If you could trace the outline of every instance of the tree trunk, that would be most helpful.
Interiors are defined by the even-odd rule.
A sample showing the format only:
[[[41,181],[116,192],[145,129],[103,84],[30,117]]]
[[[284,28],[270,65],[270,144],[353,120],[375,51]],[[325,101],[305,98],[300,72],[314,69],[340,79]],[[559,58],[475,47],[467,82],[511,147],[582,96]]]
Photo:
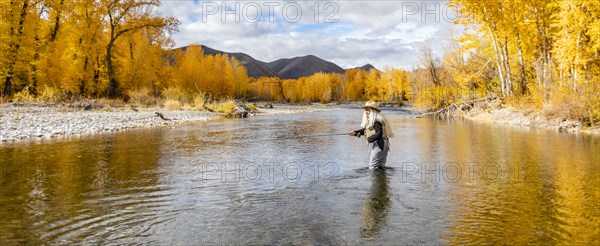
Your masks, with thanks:
[[[505,73],[506,81],[507,96],[512,94],[512,80],[511,75],[512,75],[508,50],[508,37],[505,37],[504,44],[503,43],[504,55],[504,63],[505,69],[506,75]]]
[[[34,49],[34,53],[32,61],[30,62],[31,78],[31,82],[30,91],[34,96],[38,96],[38,69],[39,71],[38,65],[40,58],[40,54],[42,50],[45,50],[46,45],[43,40],[42,41],[39,34],[40,32],[40,26],[36,22],[34,29],[34,41],[33,45]],[[39,18],[43,18],[40,15]]]
[[[546,62],[544,69],[545,69],[544,74],[545,74],[544,78],[544,82],[546,87],[546,93],[548,93],[548,90],[550,87],[551,80],[552,82],[554,78],[553,70],[554,72],[554,68],[552,58],[552,53],[547,51],[546,49],[547,57],[545,62]]]
[[[88,43],[87,41],[84,45],[83,41],[88,33],[92,28],[92,23],[88,7],[87,6],[85,10],[86,24],[86,29],[85,33],[79,39],[79,43],[80,47],[84,50],[83,55],[85,56],[82,70],[83,74],[80,81],[79,90],[80,95],[85,96],[92,96],[92,94],[89,90],[93,88],[92,85],[97,89],[99,76],[99,72],[98,63],[100,65],[99,50],[95,50],[96,57],[90,56],[94,50],[94,45],[96,41],[97,32],[92,32],[92,35]],[[88,69],[92,70],[93,74],[90,76]],[[94,61],[96,62],[94,67]]]
[[[131,61],[133,62],[134,58],[134,56],[133,37],[131,37],[129,41],[129,53]]]
[[[114,43],[116,39],[115,30],[115,25],[112,14],[109,9],[109,15],[108,13],[110,25],[110,36],[109,43],[106,49],[106,57],[108,77],[109,81],[108,90],[108,97],[113,99],[117,97],[118,86],[118,82],[115,77],[114,72],[112,61],[112,50]]]
[[[521,95],[522,95],[526,94],[527,90],[526,78],[526,74],[524,60],[522,48],[520,42],[520,37],[519,32],[515,29],[516,35],[516,41],[518,49],[520,67],[521,71],[520,80],[520,86],[521,92],[520,90]]]
[[[501,43],[498,43],[494,37],[493,36],[494,49],[496,53],[497,59],[496,59],[498,70],[499,77],[501,85],[501,90],[503,95],[508,95],[508,90],[506,86],[507,85],[505,76],[506,72],[505,73],[504,58],[503,49]]]
[[[537,76],[539,77],[540,82],[538,86],[542,86],[543,90],[541,90],[545,99],[547,100],[549,95],[548,92],[552,78],[552,71],[551,64],[552,62],[551,57],[551,53],[549,52],[550,44],[549,38],[547,37],[546,28],[547,26],[544,21],[540,16],[539,9],[534,7],[535,20],[538,31],[540,36],[542,40],[541,53],[540,57],[542,62],[541,68],[541,72],[538,72]],[[539,22],[541,18],[542,22]]]
[[[88,65],[88,63],[89,59],[87,55],[86,55],[84,59],[83,70],[84,74],[80,79],[79,90],[79,94],[83,96],[86,90],[85,81],[86,83],[86,72]]]
[[[35,96],[37,96],[38,90],[38,75],[37,77],[38,69],[38,64],[40,56],[39,48],[40,50],[40,45],[38,45],[39,41],[39,37],[36,33],[35,42],[35,53],[33,57],[33,61],[30,63],[31,75],[31,85],[30,92]]]
[[[496,61],[498,73],[499,78],[501,86],[501,91],[504,96],[508,95],[507,94],[507,90],[504,75],[504,59],[501,45],[497,39],[496,35],[497,33],[497,29],[494,23],[491,22],[488,16],[486,6],[485,8],[485,4],[483,8],[485,22],[487,22],[489,26],[488,25],[488,30],[492,39],[493,46],[496,57]]]
[[[499,50],[498,43],[495,35],[491,27],[489,28],[488,28],[490,35],[492,39],[492,43],[494,50],[496,54],[496,62],[498,73],[499,78],[501,86],[501,91],[503,95],[506,95],[506,91],[504,77],[504,72],[502,64],[503,64],[503,59],[502,54]]]
[[[108,74],[109,81],[108,92],[108,97],[113,99],[118,97],[118,82],[116,78],[115,77],[114,70],[112,62],[112,49],[114,44],[114,40],[112,40],[109,44],[107,48],[107,54],[106,58]]]
[[[98,54],[96,57],[96,68],[94,69],[93,84],[95,86],[96,92],[96,97],[100,96],[99,95],[99,90],[97,89],[99,86],[100,74],[100,70],[99,66],[100,62],[100,58]]]
[[[25,0],[22,6],[18,24],[16,36],[14,34],[14,30],[11,26],[11,40],[9,46],[9,60],[7,68],[7,75],[5,80],[4,89],[3,91],[4,95],[9,96],[12,94],[12,80],[14,76],[14,70],[16,65],[18,53],[20,48],[20,39],[23,34],[24,24],[27,13],[27,9],[29,4],[29,0]]]
[[[53,28],[51,28],[50,41],[50,42],[54,42],[56,40],[57,36],[60,26],[61,9],[64,3],[64,0],[61,0],[59,5],[56,11],[57,11]]]

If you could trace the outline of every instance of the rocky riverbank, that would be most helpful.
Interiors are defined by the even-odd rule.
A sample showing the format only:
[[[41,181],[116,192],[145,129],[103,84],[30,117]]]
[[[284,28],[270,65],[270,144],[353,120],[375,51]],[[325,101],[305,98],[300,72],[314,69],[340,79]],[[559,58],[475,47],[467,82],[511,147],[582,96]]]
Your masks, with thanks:
[[[479,122],[489,122],[515,126],[523,126],[544,128],[576,133],[580,133],[600,134],[600,127],[584,127],[581,122],[570,120],[563,118],[549,118],[545,116],[540,111],[518,109],[510,107],[487,108],[476,107],[468,111],[463,112],[461,116],[467,119]]]
[[[100,108],[81,107],[77,105],[72,105],[4,104],[0,106],[0,143],[29,139],[55,138],[60,137],[85,135],[112,132],[136,128],[169,127],[188,122],[207,120],[220,117],[221,114],[212,112],[189,110],[172,110],[156,107],[137,107],[130,105],[109,106],[105,105]],[[256,115],[267,115],[300,113],[330,110],[328,106],[316,104],[306,105],[298,105],[272,104],[272,108],[258,108]]]

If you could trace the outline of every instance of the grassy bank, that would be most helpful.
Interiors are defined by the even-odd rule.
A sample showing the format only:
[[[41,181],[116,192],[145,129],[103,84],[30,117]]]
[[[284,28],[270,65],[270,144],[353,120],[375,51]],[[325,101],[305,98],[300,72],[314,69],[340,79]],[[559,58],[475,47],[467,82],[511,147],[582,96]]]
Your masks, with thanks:
[[[71,108],[76,107],[86,107],[97,110],[105,108],[105,109],[129,107],[135,109],[143,107],[146,108],[159,108],[167,110],[192,110],[214,112],[226,114],[232,114],[238,105],[242,104],[247,108],[256,112],[257,106],[251,103],[246,103],[230,98],[216,100],[204,93],[187,93],[182,90],[175,88],[170,88],[164,91],[162,96],[155,96],[145,89],[130,92],[127,96],[119,99],[95,98],[96,99],[82,98],[66,95],[58,90],[46,88],[36,95],[26,89],[13,95],[10,102],[23,105],[32,105],[36,106],[43,105],[66,105]],[[0,98],[0,105],[4,104],[10,101],[5,98]]]

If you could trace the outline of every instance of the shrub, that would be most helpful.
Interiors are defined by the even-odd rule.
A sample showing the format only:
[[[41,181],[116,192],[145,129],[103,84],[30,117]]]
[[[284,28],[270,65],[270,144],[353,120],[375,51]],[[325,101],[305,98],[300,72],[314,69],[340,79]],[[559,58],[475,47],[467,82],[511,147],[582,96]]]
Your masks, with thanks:
[[[205,93],[199,93],[201,94],[196,94],[193,99],[193,108],[201,110],[205,108],[204,107],[206,104],[207,99],[206,101]]]
[[[134,104],[143,105],[149,106],[150,105],[156,104],[156,97],[152,96],[149,90],[145,88],[142,88],[142,89],[130,91],[128,93],[129,98],[129,102]]]
[[[257,111],[257,107],[254,103],[250,103],[246,105],[248,106],[247,107],[253,111]]]
[[[46,86],[43,86],[37,98],[39,102],[51,103],[55,103],[60,101],[63,97],[63,93],[58,88]]]
[[[213,103],[209,104],[209,106],[207,106],[213,110],[213,111],[223,113],[232,113],[234,110],[236,106],[236,104],[234,100],[232,99],[227,99],[229,100]]]
[[[14,102],[27,103],[35,102],[35,97],[29,92],[29,88],[27,87],[25,87],[22,91],[18,92],[13,96],[13,100]]]
[[[166,108],[170,110],[174,110],[181,109],[182,105],[179,101],[170,99],[169,99],[165,101],[164,106]]]
[[[178,87],[171,87],[166,89],[165,89],[162,94],[167,101],[171,100],[173,101],[177,101],[182,105],[191,103],[190,102],[191,96],[182,89]]]
[[[586,103],[587,112],[587,116],[589,119],[589,124],[593,126],[596,125],[600,125],[600,98],[596,97],[592,97],[594,98],[589,98],[589,99]]]

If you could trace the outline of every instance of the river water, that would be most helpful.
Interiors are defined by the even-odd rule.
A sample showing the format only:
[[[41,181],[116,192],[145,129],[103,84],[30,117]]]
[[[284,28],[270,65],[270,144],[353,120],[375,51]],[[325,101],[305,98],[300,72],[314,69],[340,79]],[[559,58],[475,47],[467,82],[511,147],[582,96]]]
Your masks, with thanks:
[[[289,115],[254,117],[242,120],[224,119],[200,122],[169,129],[145,129],[69,139],[0,144],[0,244],[32,243],[69,244],[74,243],[182,245],[213,244],[455,244],[598,244],[600,237],[600,138],[546,130],[475,123],[459,120],[415,119],[406,111],[383,111],[392,122],[395,133],[388,159],[388,168],[383,171],[366,170],[369,156],[363,139],[347,136],[321,136],[358,129],[362,110],[340,109],[334,111]]]

